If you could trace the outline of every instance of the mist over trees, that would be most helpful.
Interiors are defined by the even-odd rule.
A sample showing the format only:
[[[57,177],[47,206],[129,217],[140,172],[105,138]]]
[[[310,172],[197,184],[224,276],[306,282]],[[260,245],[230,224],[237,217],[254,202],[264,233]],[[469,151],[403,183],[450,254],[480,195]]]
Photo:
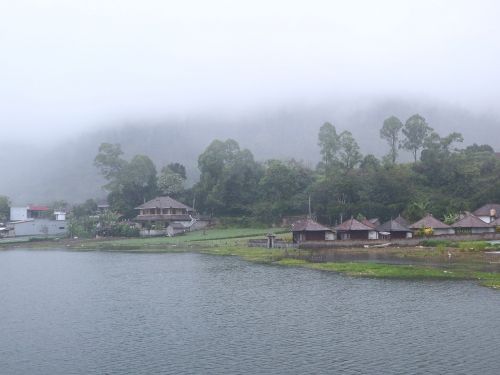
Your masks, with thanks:
[[[213,140],[198,157],[199,181],[189,188],[185,185],[186,167],[178,161],[168,163],[158,173],[154,163],[147,155],[135,155],[125,160],[120,144],[102,143],[93,162],[108,182],[103,186],[108,192],[108,200],[112,210],[130,218],[136,215],[134,208],[157,195],[171,195],[187,204],[194,204],[199,212],[213,216],[244,217],[263,223],[279,223],[284,216],[304,215],[308,213],[308,201],[311,196],[313,212],[321,222],[333,225],[350,216],[377,217],[385,221],[401,214],[414,222],[429,212],[441,218],[454,217],[460,212],[473,209],[486,201],[500,201],[500,160],[490,146],[473,144],[464,148],[457,148],[464,140],[462,134],[455,132],[441,136],[430,127],[422,116],[416,114],[409,117],[404,126],[394,115],[380,123],[380,137],[387,142],[387,155],[381,159],[372,154],[362,155],[355,137],[348,130],[340,131],[328,121],[317,129],[317,152],[322,159],[314,168],[294,159],[256,161],[252,152],[233,139]],[[397,163],[398,147],[410,149],[414,157],[413,162]]]
[[[286,160],[294,158],[309,168],[313,168],[323,159],[318,149],[318,129],[329,118],[340,134],[344,130],[350,131],[364,157],[358,167],[372,161],[366,155],[374,155],[381,163],[383,156],[389,154],[388,142],[379,135],[383,121],[393,114],[403,122],[415,113],[425,114],[426,121],[438,134],[445,135],[458,131],[464,136],[463,148],[475,143],[480,144],[488,143],[493,149],[500,149],[500,119],[489,113],[471,113],[459,107],[432,102],[387,99],[382,101],[352,102],[333,101],[308,107],[304,105],[252,112],[231,117],[199,116],[166,119],[158,122],[140,122],[132,121],[123,125],[104,126],[67,138],[50,133],[50,140],[27,137],[21,142],[0,139],[0,159],[5,161],[0,178],[0,193],[9,197],[15,206],[30,203],[48,203],[54,200],[64,199],[71,204],[83,202],[89,197],[104,199],[109,193],[101,188],[107,182],[93,163],[96,151],[101,143],[120,144],[124,153],[123,158],[129,160],[135,155],[147,155],[154,163],[158,171],[173,161],[180,161],[186,168],[185,187],[191,187],[199,180],[198,157],[213,139],[235,139],[241,147],[251,150],[257,162],[262,163],[269,159]],[[414,160],[413,155],[403,148],[398,148],[397,163]],[[405,138],[400,130],[399,143]]]

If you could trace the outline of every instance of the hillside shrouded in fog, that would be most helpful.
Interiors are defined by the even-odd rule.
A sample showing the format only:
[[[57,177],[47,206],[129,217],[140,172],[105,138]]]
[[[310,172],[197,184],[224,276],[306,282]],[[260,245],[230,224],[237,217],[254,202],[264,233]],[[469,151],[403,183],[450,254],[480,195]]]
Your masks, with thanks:
[[[289,107],[273,111],[268,110],[232,118],[197,117],[145,124],[141,123],[118,125],[100,130],[93,130],[46,145],[28,138],[25,143],[5,143],[0,152],[1,159],[16,161],[4,166],[0,183],[0,190],[15,202],[49,202],[60,199],[78,203],[90,197],[101,198],[107,194],[100,188],[105,182],[93,164],[100,142],[120,143],[126,155],[145,154],[152,158],[158,169],[170,162],[180,162],[186,165],[189,182],[194,183],[198,177],[197,158],[214,138],[234,138],[244,147],[250,149],[258,161],[273,158],[301,160],[313,168],[320,159],[319,148],[317,144],[319,127],[326,121],[332,122],[339,130],[350,129],[360,145],[363,154],[373,154],[380,158],[388,152],[388,145],[379,137],[379,131],[385,118],[395,114],[405,119],[416,111],[423,114],[431,126],[442,135],[456,130],[464,134],[465,142],[461,147],[474,143],[489,144],[496,149],[500,149],[500,120],[492,117],[476,115],[458,107],[446,106],[435,106],[428,103],[413,103],[393,100],[368,103],[343,103],[342,107],[335,104],[306,108]],[[410,154],[401,149],[400,160],[410,160]]]
[[[384,155],[387,150],[378,133],[384,119],[393,114],[404,119],[419,112],[438,133],[462,132],[466,144],[487,143],[499,150],[500,114],[497,101],[500,96],[500,26],[497,19],[500,7],[497,1],[365,1],[333,2],[324,0],[235,2],[220,0],[209,2],[193,0],[183,2],[90,0],[83,2],[21,0],[0,2],[0,159],[2,163],[0,195],[6,195],[16,204],[64,199],[73,202],[106,195],[101,189],[103,181],[92,163],[101,142],[120,143],[126,155],[147,154],[160,167],[169,161],[185,163],[190,183],[197,181],[197,157],[213,139],[231,137],[253,152],[257,160],[272,158],[295,158],[315,166],[320,157],[317,142],[318,128],[327,120],[339,129],[352,131],[364,154]],[[402,161],[410,156],[402,152]]]

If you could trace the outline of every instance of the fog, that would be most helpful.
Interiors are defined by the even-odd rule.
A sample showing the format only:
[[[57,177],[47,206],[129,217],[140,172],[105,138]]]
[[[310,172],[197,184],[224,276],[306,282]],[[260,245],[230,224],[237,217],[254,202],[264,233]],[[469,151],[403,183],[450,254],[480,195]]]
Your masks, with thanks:
[[[378,131],[384,118],[394,114],[404,119],[417,112],[427,118],[430,125],[442,133],[458,131],[463,133],[467,143],[489,143],[499,149],[500,119],[498,104],[500,89],[500,26],[498,19],[500,4],[496,1],[253,1],[244,3],[231,1],[129,1],[93,0],[79,1],[45,0],[0,1],[0,157],[4,165],[0,180],[0,192],[17,202],[62,199],[73,201],[105,194],[99,188],[101,181],[92,164],[99,142],[122,142],[126,153],[147,153],[159,164],[170,161],[185,163],[194,182],[196,178],[196,158],[214,137],[234,137],[260,160],[270,157],[297,158],[313,165],[319,158],[316,140],[318,129],[324,121],[330,121],[339,128],[351,130],[358,140],[364,153],[384,154],[387,150],[378,137]]]

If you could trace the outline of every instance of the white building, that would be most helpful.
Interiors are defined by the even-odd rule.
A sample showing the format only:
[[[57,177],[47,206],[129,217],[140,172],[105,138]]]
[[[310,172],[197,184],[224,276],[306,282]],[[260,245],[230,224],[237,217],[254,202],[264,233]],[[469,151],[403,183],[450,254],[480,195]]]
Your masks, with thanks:
[[[9,236],[59,236],[66,235],[68,228],[66,220],[66,213],[62,211],[52,211],[49,207],[37,205],[30,205],[26,206],[10,207],[10,221],[7,226],[9,230]]]

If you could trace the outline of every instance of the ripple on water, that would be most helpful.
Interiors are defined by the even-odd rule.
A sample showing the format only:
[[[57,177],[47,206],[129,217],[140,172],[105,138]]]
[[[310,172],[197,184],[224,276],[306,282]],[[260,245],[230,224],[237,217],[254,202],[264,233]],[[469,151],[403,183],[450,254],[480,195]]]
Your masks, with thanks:
[[[182,374],[368,374],[497,374],[500,362],[497,352],[500,345],[500,300],[498,292],[467,282],[390,281],[352,278],[332,273],[250,264],[231,257],[216,257],[193,254],[76,253],[57,251],[13,251],[0,253],[0,374],[148,374],[159,373]]]

